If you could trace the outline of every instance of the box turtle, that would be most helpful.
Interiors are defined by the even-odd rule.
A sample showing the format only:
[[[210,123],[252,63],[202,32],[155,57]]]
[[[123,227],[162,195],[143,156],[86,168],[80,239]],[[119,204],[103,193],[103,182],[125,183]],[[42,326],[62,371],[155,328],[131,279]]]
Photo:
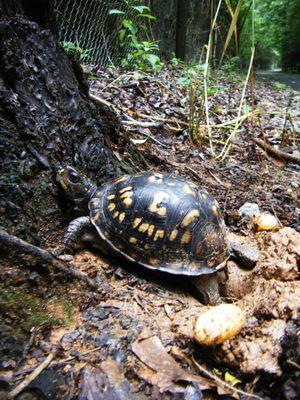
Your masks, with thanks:
[[[199,289],[205,303],[218,304],[220,300],[215,272],[224,267],[229,256],[228,246],[226,241],[225,226],[218,203],[206,190],[183,178],[169,174],[146,172],[133,175],[124,175],[98,188],[86,177],[73,168],[64,164],[58,164],[56,168],[57,180],[68,196],[81,208],[86,204],[89,210],[89,216],[77,218],[71,222],[65,235],[62,248],[63,252],[71,252],[82,247],[87,242],[109,254],[113,253],[144,267],[189,277],[190,281]]]

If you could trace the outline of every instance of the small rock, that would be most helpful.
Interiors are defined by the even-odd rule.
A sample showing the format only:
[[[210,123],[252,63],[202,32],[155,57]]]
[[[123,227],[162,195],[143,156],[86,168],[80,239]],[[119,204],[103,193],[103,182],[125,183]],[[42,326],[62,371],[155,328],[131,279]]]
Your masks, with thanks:
[[[212,308],[200,315],[197,320],[195,325],[194,334],[195,340],[202,345],[210,346],[214,346],[234,337],[241,331],[245,323],[245,314],[239,307],[232,304],[222,304]]]
[[[262,213],[255,218],[254,221],[254,225],[257,231],[275,231],[279,229],[279,226],[278,221],[275,216],[267,212],[263,213]]]
[[[74,257],[72,255],[68,254],[63,254],[58,257],[67,262],[69,262],[73,261]]]
[[[258,248],[256,247],[244,246],[240,244],[236,243],[232,242],[234,243],[230,243],[230,245],[231,251],[233,255],[241,265],[242,266],[248,269],[250,269],[254,268],[256,264],[260,257],[260,252]]]
[[[252,219],[258,215],[260,214],[259,206],[255,203],[250,203],[246,202],[242,207],[240,207],[238,211],[239,211],[240,216]]]

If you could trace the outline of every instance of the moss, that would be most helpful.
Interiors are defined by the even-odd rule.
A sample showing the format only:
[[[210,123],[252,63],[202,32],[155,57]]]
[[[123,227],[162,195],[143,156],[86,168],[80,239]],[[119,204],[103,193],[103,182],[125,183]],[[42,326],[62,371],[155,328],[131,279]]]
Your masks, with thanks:
[[[65,295],[61,299],[53,298],[50,301],[52,305],[50,311],[48,306],[49,300],[46,301],[29,292],[29,290],[26,286],[18,287],[5,287],[0,284],[0,308],[6,315],[10,316],[15,320],[21,320],[24,329],[28,331],[34,326],[37,327],[46,325],[51,327],[58,326],[68,326],[74,321],[73,307],[69,299]]]

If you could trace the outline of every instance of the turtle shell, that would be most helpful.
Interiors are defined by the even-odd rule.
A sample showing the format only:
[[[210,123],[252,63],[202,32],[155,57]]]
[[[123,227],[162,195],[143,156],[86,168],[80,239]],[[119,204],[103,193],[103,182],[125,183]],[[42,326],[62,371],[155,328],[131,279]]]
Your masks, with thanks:
[[[123,176],[101,188],[96,190],[89,203],[90,217],[99,234],[113,250],[130,260],[148,268],[162,270],[173,274],[196,275],[211,273],[221,268],[229,255],[225,237],[225,225],[217,201],[204,189],[198,187],[193,183],[183,178],[168,174],[146,172],[140,174]]]

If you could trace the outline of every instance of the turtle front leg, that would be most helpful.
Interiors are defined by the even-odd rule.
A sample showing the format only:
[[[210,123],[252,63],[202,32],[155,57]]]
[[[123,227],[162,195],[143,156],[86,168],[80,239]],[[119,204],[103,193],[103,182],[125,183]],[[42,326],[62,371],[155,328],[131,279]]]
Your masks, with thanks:
[[[215,305],[221,304],[223,302],[220,296],[219,289],[219,287],[217,279],[217,275],[218,274],[215,273],[211,274],[207,274],[191,278],[192,283],[196,288],[198,292],[200,292],[204,304]]]
[[[72,254],[76,251],[81,249],[85,247],[84,244],[86,242],[84,239],[85,236],[93,232],[94,230],[89,217],[80,217],[73,220],[69,225],[63,239],[62,246],[57,253],[61,254],[65,253]]]

